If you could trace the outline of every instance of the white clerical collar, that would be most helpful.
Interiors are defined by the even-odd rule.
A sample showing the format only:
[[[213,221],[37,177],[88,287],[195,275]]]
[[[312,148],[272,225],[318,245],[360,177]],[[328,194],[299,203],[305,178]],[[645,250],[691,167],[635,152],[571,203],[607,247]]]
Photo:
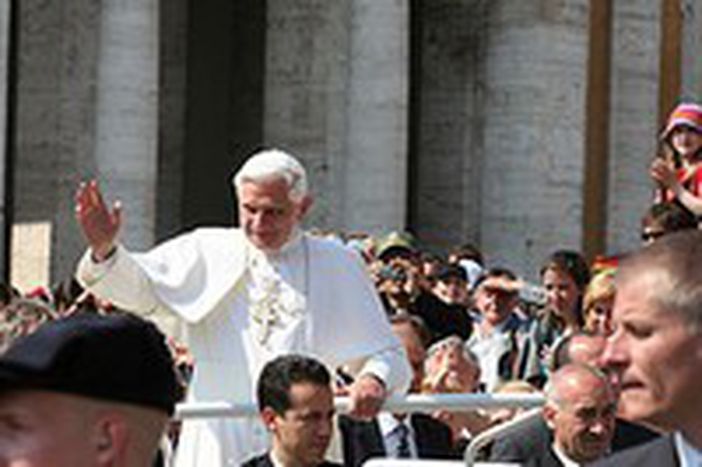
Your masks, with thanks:
[[[685,438],[680,432],[674,432],[674,441],[680,464],[680,467],[694,467],[702,465],[702,451],[691,444]]]
[[[552,443],[552,448],[555,454],[555,455],[564,467],[580,467],[580,464],[574,461],[562,451],[555,441]]]

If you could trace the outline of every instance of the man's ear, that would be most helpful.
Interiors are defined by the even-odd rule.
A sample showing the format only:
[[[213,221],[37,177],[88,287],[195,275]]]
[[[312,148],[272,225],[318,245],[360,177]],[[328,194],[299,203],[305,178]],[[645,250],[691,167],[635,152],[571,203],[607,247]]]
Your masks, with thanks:
[[[300,201],[299,206],[299,217],[300,219],[304,218],[311,208],[313,204],[313,197],[309,194],[304,196],[304,198]]]
[[[277,425],[277,418],[280,416],[270,407],[264,407],[260,414],[262,420],[268,431],[272,433],[276,431]]]
[[[94,426],[92,440],[93,450],[97,461],[96,465],[103,466],[121,465],[126,462],[129,433],[126,420],[117,414],[105,414],[99,418]]]
[[[549,428],[552,430],[555,428],[555,419],[558,413],[557,409],[552,404],[548,403],[543,406],[542,413],[544,420]]]

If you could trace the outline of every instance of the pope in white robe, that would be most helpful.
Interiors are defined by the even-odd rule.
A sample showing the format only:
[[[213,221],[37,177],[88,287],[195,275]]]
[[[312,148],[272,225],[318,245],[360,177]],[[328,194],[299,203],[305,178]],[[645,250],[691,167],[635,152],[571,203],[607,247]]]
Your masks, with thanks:
[[[125,309],[147,315],[167,311],[182,319],[186,340],[195,359],[195,369],[187,397],[187,401],[214,401],[253,402],[257,377],[264,364],[279,354],[300,353],[318,358],[331,369],[345,365],[355,372],[356,382],[349,388],[355,414],[364,417],[376,415],[388,391],[405,392],[411,374],[401,345],[390,329],[375,291],[357,254],[336,243],[304,234],[297,227],[311,204],[303,168],[295,159],[279,150],[259,152],[246,162],[235,178],[239,207],[241,228],[202,228],[174,238],[145,253],[131,253],[116,240],[121,220],[121,208],[107,209],[95,181],[81,186],[76,196],[76,215],[90,247],[78,265],[77,278],[87,289]],[[268,448],[268,433],[257,419],[220,419],[186,420],[176,454],[176,466],[235,466]]]

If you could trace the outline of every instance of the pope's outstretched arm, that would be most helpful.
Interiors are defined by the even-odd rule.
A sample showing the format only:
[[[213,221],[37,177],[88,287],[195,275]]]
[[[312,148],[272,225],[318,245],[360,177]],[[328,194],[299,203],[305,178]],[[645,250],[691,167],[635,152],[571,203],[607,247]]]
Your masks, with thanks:
[[[81,183],[75,195],[75,215],[77,222],[88,245],[88,250],[80,262],[75,276],[81,285],[95,294],[131,311],[147,315],[154,310],[158,302],[152,291],[147,279],[126,253],[121,253],[118,238],[123,219],[121,202],[117,201],[109,208],[105,202],[97,181],[92,180]],[[105,283],[101,279],[113,269],[114,262],[118,260],[127,266],[120,269],[127,272],[116,279]]]

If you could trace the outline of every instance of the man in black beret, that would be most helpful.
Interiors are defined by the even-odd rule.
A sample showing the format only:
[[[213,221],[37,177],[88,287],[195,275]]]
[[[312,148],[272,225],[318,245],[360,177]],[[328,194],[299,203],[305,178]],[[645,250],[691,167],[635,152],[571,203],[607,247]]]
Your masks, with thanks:
[[[131,315],[102,316],[86,313],[44,324],[34,333],[16,340],[0,358],[0,465],[31,467],[89,467],[93,466],[130,467],[145,467],[152,465],[162,433],[176,404],[178,393],[172,358],[162,335],[152,324]]]

